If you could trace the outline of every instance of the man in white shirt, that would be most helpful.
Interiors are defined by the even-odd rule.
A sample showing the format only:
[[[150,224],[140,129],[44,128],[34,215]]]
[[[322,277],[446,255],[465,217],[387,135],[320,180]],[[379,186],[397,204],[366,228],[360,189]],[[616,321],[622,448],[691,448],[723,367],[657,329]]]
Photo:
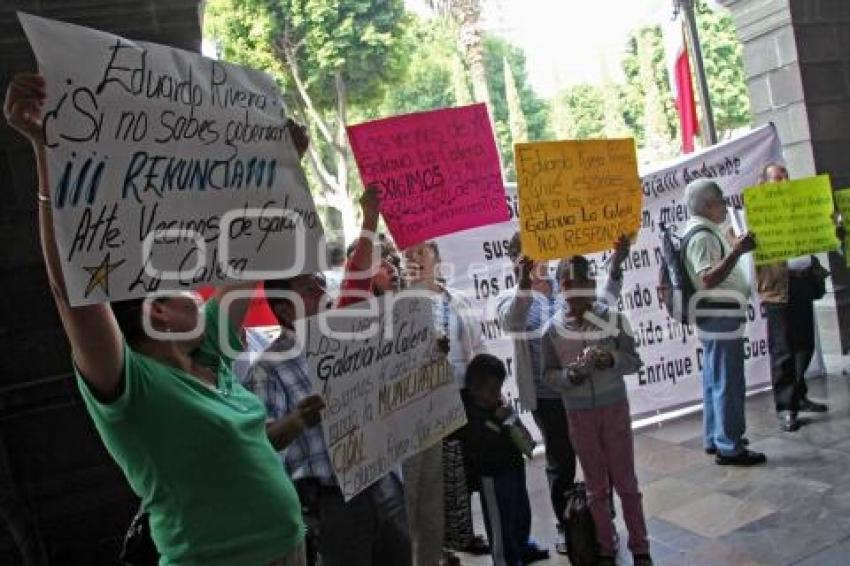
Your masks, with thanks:
[[[683,239],[685,267],[696,291],[696,323],[703,350],[704,446],[707,453],[716,454],[716,464],[749,466],[767,462],[764,454],[747,450],[745,443],[745,381],[743,336],[746,302],[750,294],[750,285],[739,261],[744,254],[755,248],[755,239],[748,233],[730,244],[720,226],[726,220],[727,210],[721,189],[714,181],[700,178],[686,187],[686,201],[690,216]]]

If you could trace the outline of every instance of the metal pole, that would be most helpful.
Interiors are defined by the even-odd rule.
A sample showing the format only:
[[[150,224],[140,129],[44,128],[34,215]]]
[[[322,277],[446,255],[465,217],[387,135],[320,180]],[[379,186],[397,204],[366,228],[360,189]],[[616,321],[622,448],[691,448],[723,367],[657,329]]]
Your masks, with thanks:
[[[705,131],[707,135],[709,145],[715,145],[718,141],[703,60],[695,16],[694,0],[674,0],[677,8],[682,8],[688,25],[688,36],[694,63],[696,80],[700,95],[700,104],[703,111]]]

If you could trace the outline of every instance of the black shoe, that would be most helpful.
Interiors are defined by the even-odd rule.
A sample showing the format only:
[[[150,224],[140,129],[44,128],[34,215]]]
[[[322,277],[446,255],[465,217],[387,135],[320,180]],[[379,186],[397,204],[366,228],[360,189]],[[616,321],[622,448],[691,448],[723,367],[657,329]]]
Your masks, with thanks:
[[[653,566],[653,562],[651,557],[648,553],[646,554],[637,554],[633,555],[633,566]]]
[[[554,546],[556,553],[562,555],[568,555],[567,543],[565,538],[564,527],[560,524],[556,524],[557,540]]]
[[[718,451],[716,447],[708,447],[704,449],[706,454],[709,455],[716,455]],[[749,446],[750,442],[749,439],[745,437],[741,439],[741,445],[744,446]]]
[[[802,424],[795,414],[787,413],[779,416],[781,430],[785,432],[794,432],[800,429]]]
[[[601,555],[597,557],[596,566],[616,566],[616,558],[611,556],[601,556]]]
[[[762,464],[767,461],[766,456],[762,453],[746,450],[739,454],[732,456],[726,456],[719,454],[716,455],[715,461],[717,465],[750,466]]]
[[[475,535],[469,545],[464,548],[455,549],[463,552],[478,556],[490,554],[491,550],[485,539],[479,535]]]
[[[536,544],[530,544],[522,553],[522,560],[525,565],[540,561],[549,559],[550,555],[547,549],[536,546]]]
[[[799,411],[805,412],[822,413],[827,412],[828,408],[827,405],[821,403],[815,402],[807,398],[803,398],[799,403]]]

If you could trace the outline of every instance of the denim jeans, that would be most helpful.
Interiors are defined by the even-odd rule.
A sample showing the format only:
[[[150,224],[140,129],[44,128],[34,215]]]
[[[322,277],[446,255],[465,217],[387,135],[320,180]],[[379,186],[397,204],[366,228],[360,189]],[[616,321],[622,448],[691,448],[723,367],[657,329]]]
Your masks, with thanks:
[[[729,456],[740,454],[745,448],[742,441],[745,430],[745,394],[744,347],[743,336],[705,336],[706,332],[717,334],[726,333],[731,334],[743,328],[744,320],[736,317],[714,317],[698,321],[699,336],[703,346],[703,393],[704,407],[703,416],[705,448],[716,448],[719,454]]]

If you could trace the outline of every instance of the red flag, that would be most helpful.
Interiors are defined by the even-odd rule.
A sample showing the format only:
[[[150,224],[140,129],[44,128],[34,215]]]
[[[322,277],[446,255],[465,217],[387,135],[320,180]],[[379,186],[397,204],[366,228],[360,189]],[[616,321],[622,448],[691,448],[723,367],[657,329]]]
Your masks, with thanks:
[[[679,119],[683,153],[690,153],[694,151],[694,137],[698,134],[699,128],[690,64],[681,22],[678,18],[664,28],[665,46],[669,78],[675,98],[675,102]]]
[[[279,322],[271,310],[265,298],[262,282],[257,285],[257,286],[244,321],[244,327],[278,326]],[[205,301],[215,292],[215,287],[202,287],[197,290]]]

